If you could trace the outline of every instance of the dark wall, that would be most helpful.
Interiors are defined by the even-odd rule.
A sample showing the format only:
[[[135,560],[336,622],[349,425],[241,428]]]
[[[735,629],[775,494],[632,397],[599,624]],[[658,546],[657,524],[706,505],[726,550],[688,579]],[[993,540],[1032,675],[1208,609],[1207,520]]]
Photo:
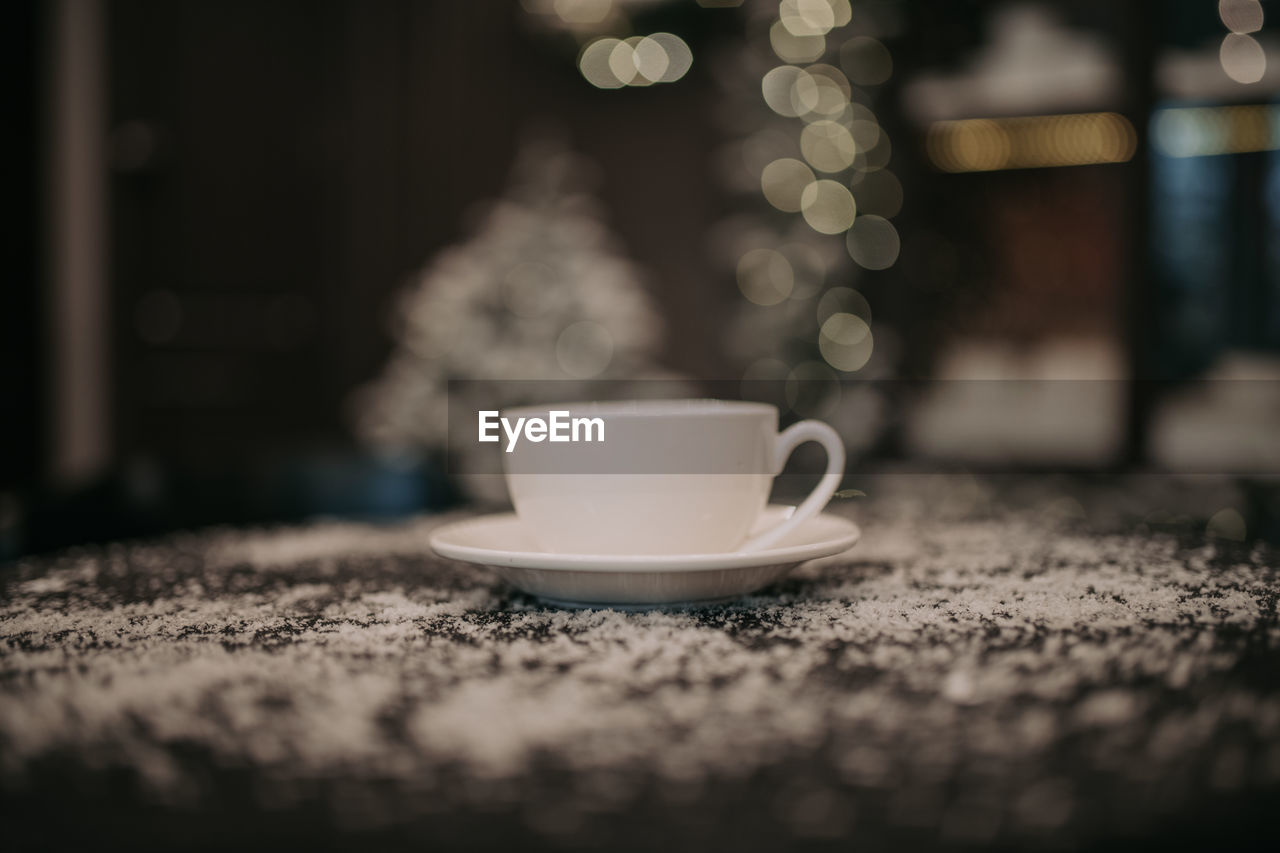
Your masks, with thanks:
[[[0,11],[0,83],[3,87],[10,149],[3,166],[5,204],[8,210],[3,231],[4,282],[0,286],[0,490],[29,482],[38,475],[43,454],[44,400],[41,391],[42,380],[41,235],[40,165],[42,161],[40,92],[42,87],[41,60],[42,15],[38,0],[15,0]]]
[[[520,132],[532,116],[568,127],[575,146],[603,165],[602,193],[627,247],[654,270],[655,294],[674,326],[669,362],[696,373],[714,372],[714,306],[720,298],[700,238],[716,214],[708,163],[714,140],[708,109],[711,81],[705,68],[660,91],[599,92],[584,83],[574,68],[574,49],[527,31],[517,4],[274,0],[270,2],[183,2],[118,0],[109,4],[113,233],[119,456],[147,453],[187,466],[217,468],[308,441],[344,440],[343,402],[352,387],[375,374],[389,347],[386,318],[392,295],[435,250],[466,235],[467,208],[501,193]]]
[[[463,4],[313,2],[168,3],[163,0],[130,0],[110,4],[113,289],[119,342],[117,413],[122,455],[143,451],[193,466],[217,466],[306,438],[322,440],[341,433],[341,402],[351,386],[372,373],[383,355],[387,298],[432,249],[457,236],[457,214],[471,201],[498,191],[518,114],[508,91],[483,78],[494,71],[484,63],[462,64],[461,48],[476,37],[509,40],[509,15],[484,23]],[[450,88],[459,80],[490,92],[491,109],[464,109]],[[416,43],[441,31],[453,36]]]

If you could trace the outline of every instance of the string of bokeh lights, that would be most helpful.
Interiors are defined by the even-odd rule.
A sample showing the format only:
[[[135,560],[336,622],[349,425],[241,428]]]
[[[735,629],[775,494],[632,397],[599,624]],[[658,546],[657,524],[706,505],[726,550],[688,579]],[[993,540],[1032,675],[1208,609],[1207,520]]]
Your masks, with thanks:
[[[778,157],[757,167],[760,192],[771,206],[786,214],[795,214],[818,236],[842,236],[850,259],[867,270],[886,270],[897,261],[901,243],[890,219],[901,209],[902,186],[887,168],[892,150],[890,141],[868,104],[872,99],[863,88],[884,84],[892,73],[892,59],[884,45],[870,36],[840,36],[854,17],[849,0],[780,0],[767,32],[769,49],[780,62],[763,75],[760,90],[765,104],[775,115],[798,123],[797,156]],[[693,53],[682,38],[668,31],[620,38],[613,34],[629,29],[628,12],[654,0],[521,0],[526,9],[549,26],[574,33],[582,45],[576,65],[583,78],[594,87],[608,90],[673,83],[683,78],[692,66]],[[860,370],[872,354],[871,314],[865,299],[850,288],[833,288],[841,298],[820,300],[818,349],[827,365],[844,373]],[[800,276],[793,264],[806,260],[791,256],[805,247],[793,242],[786,246],[748,249],[737,262],[737,281],[744,298],[758,306],[774,306],[791,299],[807,299],[816,294],[796,284]],[[699,5],[710,8],[740,5],[743,0],[698,0]]]
[[[1266,55],[1262,46],[1252,34],[1258,32],[1262,28],[1265,16],[1259,0],[1219,0],[1218,9],[1220,19],[1229,31],[1224,37],[1219,50],[1219,60],[1224,72],[1234,81],[1245,84],[1255,83],[1261,80],[1266,71]]]
[[[526,11],[544,27],[571,33],[582,44],[577,63],[582,76],[592,85],[602,89],[617,89],[625,87],[642,87],[678,81],[687,73],[693,62],[692,51],[684,40],[672,33],[662,32],[618,38],[606,34],[631,30],[630,13],[658,3],[663,0],[520,0]]]
[[[692,52],[684,41],[672,33],[659,32],[646,36],[633,36],[626,39],[604,37],[593,40],[584,47],[579,57],[578,66],[584,78],[593,85],[602,89],[614,89],[629,86],[645,87],[655,84],[676,82],[686,74],[693,62]]]
[[[759,187],[767,203],[783,213],[798,214],[810,229],[820,235],[843,235],[848,256],[860,267],[872,271],[888,269],[897,261],[900,249],[899,235],[890,220],[901,208],[901,186],[888,167],[892,151],[890,139],[867,104],[872,100],[864,88],[884,84],[893,72],[892,58],[882,43],[868,36],[841,37],[853,17],[849,0],[782,0],[767,33],[770,47],[780,63],[764,73],[759,87],[766,106],[778,116],[798,122],[798,157],[781,157],[764,164],[759,173]],[[842,373],[857,372],[868,363],[874,348],[870,308],[865,298],[852,288],[838,287],[825,290],[817,305],[818,350],[826,366]],[[737,266],[738,285],[747,300],[759,306],[773,306],[808,295],[797,292],[795,271],[785,251],[755,247],[742,254]],[[876,200],[876,213],[859,210],[859,197]]]

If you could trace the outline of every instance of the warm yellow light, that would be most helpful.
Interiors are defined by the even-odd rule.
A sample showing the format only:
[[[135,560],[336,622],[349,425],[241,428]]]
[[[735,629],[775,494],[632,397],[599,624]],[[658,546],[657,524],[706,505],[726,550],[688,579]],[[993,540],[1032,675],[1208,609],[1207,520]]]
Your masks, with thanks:
[[[996,119],[974,119],[936,123],[929,128],[926,145],[929,158],[936,167],[946,172],[966,172],[1089,165],[1125,162],[1132,158],[1136,145],[1136,134],[1128,120],[1114,112]]]

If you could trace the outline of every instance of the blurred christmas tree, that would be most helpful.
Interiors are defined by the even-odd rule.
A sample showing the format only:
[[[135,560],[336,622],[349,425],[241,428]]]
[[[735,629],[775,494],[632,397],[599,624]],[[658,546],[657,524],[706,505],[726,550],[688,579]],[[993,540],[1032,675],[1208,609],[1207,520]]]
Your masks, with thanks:
[[[660,320],[649,301],[639,268],[617,249],[598,204],[589,191],[594,168],[555,137],[544,135],[521,147],[506,196],[491,205],[472,238],[437,255],[402,296],[394,314],[396,347],[381,376],[355,394],[351,407],[358,434],[374,447],[397,451],[440,452],[446,447],[449,402],[465,410],[467,401],[448,400],[450,380],[501,380],[506,393],[505,405],[537,401],[537,385],[520,386],[524,380],[557,380],[556,392],[570,398],[578,384],[585,391],[591,381],[632,379],[660,375],[655,360],[662,337]],[[497,471],[496,461],[472,460],[464,469]],[[500,487],[481,488],[485,496],[500,497]]]

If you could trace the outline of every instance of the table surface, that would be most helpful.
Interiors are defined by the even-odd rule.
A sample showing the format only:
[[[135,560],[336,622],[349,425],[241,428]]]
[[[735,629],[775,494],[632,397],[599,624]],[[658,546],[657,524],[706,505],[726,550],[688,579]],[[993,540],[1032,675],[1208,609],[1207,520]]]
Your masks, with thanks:
[[[160,849],[177,842],[264,847],[286,842],[559,848],[789,849],[855,841],[861,850],[992,845],[1064,848],[1250,846],[1274,839],[1273,807],[1280,802],[1280,561],[1273,546],[1205,537],[1203,522],[1165,510],[1188,494],[1169,479],[1144,485],[906,477],[875,484],[870,499],[837,505],[861,523],[865,539],[849,553],[802,566],[783,582],[738,603],[696,610],[637,613],[554,610],[508,588],[487,570],[434,558],[424,548],[429,530],[459,513],[388,527],[332,522],[272,530],[216,530],[75,550],[10,566],[0,572],[0,780],[7,837],[28,845],[113,841]]]

